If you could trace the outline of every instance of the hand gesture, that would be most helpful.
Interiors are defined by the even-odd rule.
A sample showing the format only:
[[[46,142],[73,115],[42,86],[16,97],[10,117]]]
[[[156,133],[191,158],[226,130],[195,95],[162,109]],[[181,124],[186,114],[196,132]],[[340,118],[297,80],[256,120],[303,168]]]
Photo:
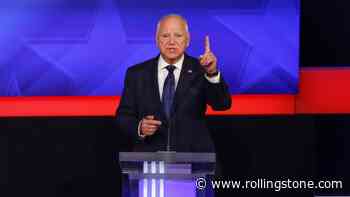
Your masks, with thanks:
[[[161,124],[161,121],[156,120],[154,116],[153,115],[150,115],[146,116],[142,119],[141,124],[140,131],[141,129],[141,135],[148,136],[150,136],[154,134],[159,128]]]
[[[210,43],[209,36],[206,36],[205,39],[205,49],[204,54],[200,56],[200,63],[204,68],[205,70],[208,75],[211,75],[217,72],[217,60],[216,56],[212,53],[210,47]]]

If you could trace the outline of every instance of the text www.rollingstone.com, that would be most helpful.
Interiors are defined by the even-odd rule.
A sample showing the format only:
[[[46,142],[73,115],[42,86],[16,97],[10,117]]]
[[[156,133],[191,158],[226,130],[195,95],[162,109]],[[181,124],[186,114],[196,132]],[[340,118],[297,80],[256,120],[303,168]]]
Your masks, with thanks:
[[[258,190],[272,190],[278,192],[283,190],[296,189],[310,190],[319,189],[343,189],[343,182],[340,180],[322,180],[318,181],[306,180],[293,180],[289,179],[283,180],[268,180],[263,178],[254,180],[247,180],[243,181],[239,180],[208,180],[204,178],[198,178],[195,182],[197,189],[201,190],[211,186],[215,190],[225,189]]]

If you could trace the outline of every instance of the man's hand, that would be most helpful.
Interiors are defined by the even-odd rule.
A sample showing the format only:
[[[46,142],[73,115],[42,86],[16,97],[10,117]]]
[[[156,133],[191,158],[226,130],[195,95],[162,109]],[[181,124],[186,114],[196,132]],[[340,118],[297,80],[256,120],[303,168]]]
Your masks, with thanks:
[[[148,136],[150,136],[154,134],[159,128],[161,124],[161,121],[155,120],[155,117],[152,115],[148,115],[143,118],[141,122],[141,126],[140,131],[141,129],[141,135]]]
[[[205,50],[204,54],[200,56],[200,63],[204,68],[208,76],[212,75],[213,74],[218,72],[217,69],[217,60],[216,56],[212,53],[210,49],[210,45],[209,36],[206,36],[205,39]]]

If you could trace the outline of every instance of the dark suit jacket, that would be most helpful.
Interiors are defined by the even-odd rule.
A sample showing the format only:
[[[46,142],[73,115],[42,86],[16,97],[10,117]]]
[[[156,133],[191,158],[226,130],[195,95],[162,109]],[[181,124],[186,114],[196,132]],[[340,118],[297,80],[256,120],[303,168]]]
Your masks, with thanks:
[[[199,63],[198,59],[185,55],[184,61],[176,91],[173,106],[171,124],[166,119],[162,108],[158,84],[158,60],[159,56],[131,67],[127,71],[121,101],[116,115],[119,128],[133,138],[134,142],[134,151],[166,151],[168,128],[171,125],[171,150],[181,152],[214,152],[214,148],[205,120],[206,105],[209,104],[215,110],[225,110],[231,108],[231,97],[226,84],[221,74],[220,83],[216,84],[211,83],[204,77],[205,71]],[[140,139],[138,135],[138,125],[140,120],[147,115],[155,115],[157,119],[161,120],[162,124],[159,130],[153,136],[149,136],[144,139]]]

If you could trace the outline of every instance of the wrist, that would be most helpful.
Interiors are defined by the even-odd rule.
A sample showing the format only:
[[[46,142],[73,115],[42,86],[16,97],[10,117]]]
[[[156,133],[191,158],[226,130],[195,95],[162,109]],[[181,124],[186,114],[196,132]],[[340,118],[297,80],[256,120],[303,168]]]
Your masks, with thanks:
[[[209,78],[217,76],[219,73],[219,71],[218,70],[214,70],[216,71],[208,72],[206,74]]]

